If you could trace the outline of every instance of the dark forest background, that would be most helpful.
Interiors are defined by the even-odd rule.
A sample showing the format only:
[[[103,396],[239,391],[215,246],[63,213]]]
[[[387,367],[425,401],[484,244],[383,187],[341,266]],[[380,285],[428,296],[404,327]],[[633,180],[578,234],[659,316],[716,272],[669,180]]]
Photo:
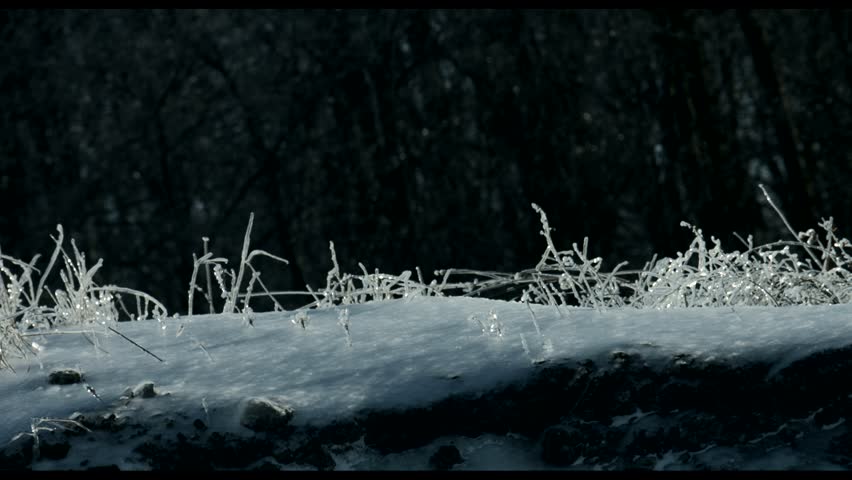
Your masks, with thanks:
[[[768,242],[788,235],[756,186],[764,182],[797,230],[815,227],[821,217],[834,216],[842,236],[852,235],[852,15],[849,11],[649,10],[470,11],[254,10],[154,11],[17,10],[0,12],[0,245],[3,253],[25,259],[50,252],[57,222],[91,259],[104,258],[98,282],[145,290],[175,311],[184,311],[193,252],[201,254],[204,235],[214,253],[237,259],[250,211],[256,214],[252,245],[285,257],[291,265],[257,262],[266,285],[279,290],[322,286],[331,265],[327,241],[334,240],[341,268],[358,273],[358,262],[391,274],[419,266],[429,278],[434,269],[451,267],[511,271],[535,266],[545,247],[533,201],[546,210],[560,249],[590,236],[590,250],[611,267],[623,259],[640,268],[655,253],[668,256],[687,248],[693,234],[678,224],[685,220],[720,238],[725,249],[743,249],[733,232]]]

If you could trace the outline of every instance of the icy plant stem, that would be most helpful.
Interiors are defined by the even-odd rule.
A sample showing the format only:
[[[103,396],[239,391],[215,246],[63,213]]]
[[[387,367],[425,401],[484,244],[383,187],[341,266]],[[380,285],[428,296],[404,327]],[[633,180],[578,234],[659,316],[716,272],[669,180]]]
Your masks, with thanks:
[[[37,307],[41,293],[42,293],[44,284],[49,273],[51,271],[60,252],[61,245],[64,238],[64,231],[60,223],[57,227],[58,234],[56,238],[51,237],[57,245],[53,252],[45,272],[41,276],[32,305]]]
[[[759,186],[770,205],[776,212],[782,220],[788,230],[793,236],[797,241],[799,238],[795,231],[779,208],[776,205],[762,184],[759,184]],[[821,263],[816,256],[809,247],[807,243],[799,241],[802,244],[809,255],[814,261],[816,266],[821,264]]]
[[[548,254],[552,254],[556,262],[561,265],[558,253],[552,240],[550,234],[551,228],[549,227],[549,223],[546,215],[543,209],[533,202],[532,207],[536,212],[540,214],[540,221],[542,224],[542,229],[540,234],[544,236],[547,244],[547,248],[542,258],[536,267],[536,270],[540,270],[546,263]]]
[[[541,336],[541,332],[534,312],[530,306],[528,301],[524,301],[525,305],[526,305],[530,312],[533,324],[538,335]]]
[[[251,230],[253,225],[254,213],[251,211],[244,239],[241,255],[240,264],[236,279],[233,284],[224,309],[223,308],[223,313],[233,313],[236,305],[236,301],[241,283],[244,274],[246,261],[247,261]]]
[[[207,357],[211,362],[215,362],[213,358],[210,354],[209,352],[204,345],[200,342],[196,341],[199,348],[204,352]]]
[[[214,309],[212,291],[212,285],[210,269],[210,264],[205,262],[205,271],[207,287],[207,292],[206,297],[208,302],[209,308],[209,313],[214,313]],[[205,236],[206,237],[202,237],[203,245],[203,251],[204,255],[208,255],[208,246],[209,238]]]
[[[144,347],[143,347],[137,343],[120,332],[109,326],[105,327],[113,332],[117,334],[132,344],[136,346],[153,357],[161,362],[165,363],[165,361]]]
[[[199,263],[206,259],[207,255],[202,256],[201,260],[197,258],[193,252],[193,270],[191,276],[189,289],[188,293],[187,316],[192,318],[193,312],[193,301],[194,297],[195,285],[198,269]]]
[[[157,300],[149,294],[136,290],[128,288],[115,286],[116,285],[108,285],[110,286],[98,287],[93,287],[89,289],[90,292],[103,291],[112,293],[121,292],[136,296],[137,302],[140,298],[146,301],[145,310],[143,311],[147,312],[147,302],[152,303],[158,309],[161,316],[166,316],[168,313],[167,309]],[[136,307],[140,308],[138,303]]]

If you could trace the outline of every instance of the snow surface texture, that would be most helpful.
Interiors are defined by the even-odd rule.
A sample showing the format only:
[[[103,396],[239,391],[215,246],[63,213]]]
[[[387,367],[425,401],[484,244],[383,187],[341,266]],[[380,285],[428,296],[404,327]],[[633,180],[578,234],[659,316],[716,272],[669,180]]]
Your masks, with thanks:
[[[291,426],[322,425],[345,419],[360,410],[425,406],[455,394],[482,392],[519,380],[543,361],[603,358],[626,347],[645,346],[645,360],[685,353],[701,359],[773,362],[769,376],[807,355],[852,344],[852,305],[669,309],[663,310],[562,308],[473,298],[414,297],[348,306],[349,339],[341,323],[343,307],[307,311],[308,318],[289,312],[251,314],[251,325],[240,315],[205,315],[113,324],[114,328],[164,360],[160,361],[103,327],[94,327],[93,346],[81,334],[51,334],[29,338],[39,344],[39,356],[10,362],[16,371],[0,373],[0,443],[31,430],[34,418],[66,419],[76,412],[100,411],[106,404],[119,416],[149,425],[148,437],[162,433],[175,422],[203,419],[207,429],[225,434],[251,434],[239,421],[247,397],[283,398],[294,411]],[[474,438],[461,437],[439,439],[433,445],[382,455],[363,446],[331,454],[338,469],[426,469],[437,445],[454,443],[464,460],[453,469],[551,469],[538,452],[516,436],[487,434]],[[116,465],[122,469],[150,469],[133,450],[144,438],[116,444],[76,441],[66,456],[56,460],[35,459],[33,469],[79,469],[86,465]],[[739,464],[734,468],[790,468],[790,455],[776,452],[757,463]],[[48,373],[69,368],[81,372],[84,381],[66,385],[49,385]],[[130,400],[126,391],[153,382],[158,396],[144,401]],[[678,466],[673,454],[660,458],[654,468],[669,469]],[[722,448],[710,449],[704,454],[719,457],[718,466],[731,460]],[[633,419],[617,415],[612,424],[641,420],[641,412]],[[58,332],[80,332],[79,328],[65,327]],[[294,463],[280,468],[311,468]]]

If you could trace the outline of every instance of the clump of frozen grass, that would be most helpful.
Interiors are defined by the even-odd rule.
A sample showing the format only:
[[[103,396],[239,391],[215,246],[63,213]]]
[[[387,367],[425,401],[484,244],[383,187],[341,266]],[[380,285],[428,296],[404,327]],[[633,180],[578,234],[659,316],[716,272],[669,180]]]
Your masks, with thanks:
[[[545,252],[536,267],[512,274],[454,269],[435,272],[445,276],[440,291],[462,291],[464,295],[485,295],[523,290],[510,298],[527,304],[534,303],[553,305],[564,315],[559,307],[569,305],[598,309],[629,306],[643,308],[700,307],[753,305],[762,306],[811,305],[845,303],[852,301],[851,242],[844,238],[837,238],[833,218],[823,219],[818,225],[824,233],[820,236],[812,229],[797,234],[762,186],[765,197],[793,235],[793,240],[774,242],[755,247],[752,236],[742,241],[746,249],[742,251],[724,251],[718,238],[711,237],[712,246],[708,246],[702,230],[685,222],[680,225],[693,231],[694,238],[687,250],[679,253],[673,258],[653,259],[640,270],[624,272],[625,261],[610,272],[601,271],[601,258],[588,256],[588,237],[580,248],[575,242],[570,250],[558,251],[551,237],[551,230],[545,212],[533,203],[532,208],[540,214],[541,234],[545,239]],[[473,278],[464,282],[448,283],[450,275],[464,275]]]
[[[17,326],[22,316],[27,315],[29,321],[34,312],[28,306],[33,295],[32,284],[32,275],[35,270],[34,264],[38,257],[36,257],[28,264],[7,256],[0,254],[0,369],[12,367],[8,362],[8,357],[12,356],[23,357],[30,353],[34,353],[32,347],[26,342]],[[11,268],[17,267],[21,270],[16,274]]]
[[[751,236],[742,242],[746,248],[743,252],[738,251],[724,252],[718,239],[711,237],[712,247],[708,248],[701,230],[684,222],[682,226],[692,229],[695,236],[689,248],[672,259],[666,258],[645,266],[635,284],[635,294],[631,303],[636,306],[657,308],[755,305],[772,306],[836,304],[852,302],[852,273],[847,269],[852,261],[849,240],[836,238],[833,218],[823,219],[818,225],[824,231],[822,239],[813,229],[796,233],[761,184],[764,195],[793,235],[793,241],[779,241],[755,247]]]
[[[102,259],[90,268],[87,267],[85,256],[71,239],[73,257],[63,247],[64,233],[61,225],[57,225],[57,237],[50,236],[56,245],[44,273],[35,268],[39,254],[28,263],[0,253],[0,369],[11,368],[10,357],[25,357],[38,351],[38,345],[26,339],[31,329],[43,332],[59,326],[76,325],[105,325],[114,322],[119,318],[118,307],[122,309],[130,319],[163,318],[168,314],[165,308],[158,300],[143,292],[113,285],[100,286],[95,283],[94,276],[102,265]],[[45,284],[61,254],[64,267],[59,274],[62,287],[52,292]],[[122,301],[122,293],[136,299],[136,313],[130,313]],[[43,302],[43,298],[49,298],[50,302]]]
[[[361,274],[342,273],[333,242],[329,243],[332,268],[328,271],[325,287],[316,290],[307,285],[307,292],[270,292],[259,280],[259,274],[252,269],[253,275],[245,294],[238,291],[241,275],[232,271],[229,275],[237,280],[227,284],[224,280],[223,259],[215,259],[206,255],[197,261],[191,284],[195,284],[195,273],[201,265],[212,266],[226,306],[234,304],[227,299],[244,298],[244,303],[255,294],[273,298],[278,295],[310,295],[314,300],[299,309],[291,320],[304,329],[309,324],[307,310],[418,296],[462,295],[467,296],[495,296],[524,303],[553,305],[563,317],[565,305],[596,309],[625,307],[650,308],[730,306],[751,305],[774,306],[843,303],[852,301],[850,241],[836,237],[832,217],[819,223],[824,235],[817,235],[813,229],[796,234],[767,192],[762,190],[767,199],[793,235],[793,239],[755,246],[750,235],[744,242],[745,251],[725,251],[717,238],[711,237],[709,246],[701,229],[683,221],[681,225],[692,230],[694,237],[687,250],[671,258],[653,259],[640,270],[624,270],[625,262],[620,263],[611,271],[604,271],[602,258],[590,256],[588,238],[566,250],[557,250],[546,214],[537,204],[531,206],[539,214],[545,246],[544,253],[535,267],[514,273],[456,269],[437,270],[434,275],[442,279],[426,283],[418,267],[415,280],[409,270],[397,275],[369,271],[360,263]],[[263,293],[253,294],[251,287],[256,283],[262,286]],[[243,259],[248,258],[248,233],[243,250]],[[538,327],[535,315],[530,307],[533,323]]]
[[[193,254],[194,266],[189,285],[187,315],[193,315],[193,303],[195,291],[204,292],[196,283],[199,268],[204,266],[207,277],[207,290],[205,296],[212,314],[214,307],[212,284],[210,277],[210,266],[213,266],[213,275],[220,290],[221,298],[224,302],[221,313],[229,314],[239,310],[245,321],[249,322],[249,316],[252,311],[250,304],[255,284],[263,290],[263,294],[254,294],[254,296],[265,296],[273,300],[276,311],[283,310],[275,298],[275,294],[269,291],[261,280],[260,274],[250,262],[257,256],[265,256],[288,265],[287,260],[258,249],[249,251],[250,237],[255,213],[251,212],[245,234],[238,269],[227,270],[222,266],[228,262],[226,258],[214,257],[207,250],[208,237],[203,237],[205,253],[198,259]],[[245,293],[241,293],[244,275],[247,270],[251,270],[251,276],[248,282]],[[238,302],[242,298],[242,309],[238,308]]]
[[[507,292],[516,291],[521,287],[520,295],[510,298],[527,304],[532,303],[552,305],[556,306],[573,305],[592,308],[619,307],[625,306],[629,301],[621,292],[629,283],[619,276],[619,270],[628,263],[623,261],[611,272],[601,271],[602,257],[590,257],[588,251],[588,238],[585,237],[581,248],[575,242],[570,250],[558,251],[551,237],[551,229],[545,212],[533,202],[532,207],[539,214],[542,227],[540,233],[545,239],[546,248],[536,267],[511,274],[454,269],[436,271],[436,275],[444,275],[442,290],[461,291],[470,296],[487,294],[491,292]],[[475,277],[467,282],[447,283],[448,278],[452,275],[465,275]]]
[[[36,254],[28,264],[0,252],[0,369],[6,368],[13,369],[8,362],[10,356],[23,357],[36,353],[36,349],[31,342],[27,342],[22,335],[22,330],[42,325],[50,319],[49,309],[40,305],[39,301],[44,283],[54,264],[60,251],[59,246],[62,242],[64,235],[61,225],[57,225],[58,238],[53,238],[57,245],[43,274],[36,287],[34,283],[34,274],[40,273],[35,265],[40,256]],[[17,273],[12,268],[19,269]]]
[[[325,286],[317,290],[306,284],[305,291],[271,291],[260,280],[260,274],[246,261],[246,266],[252,270],[252,278],[245,291],[239,291],[239,281],[228,283],[228,279],[240,277],[233,271],[227,272],[220,266],[228,261],[222,258],[212,258],[209,253],[195,260],[195,267],[191,278],[189,297],[191,307],[193,291],[202,291],[197,285],[197,273],[202,265],[213,265],[213,273],[223,298],[242,298],[245,306],[251,297],[267,297],[273,301],[275,312],[284,310],[275,299],[276,296],[294,295],[299,296],[310,296],[314,300],[299,308],[297,313],[316,308],[323,309],[334,308],[340,305],[360,304],[371,301],[380,301],[401,298],[412,298],[418,296],[440,296],[446,286],[446,277],[440,286],[435,279],[428,284],[424,282],[420,268],[416,268],[417,280],[413,279],[411,271],[407,270],[398,275],[380,273],[377,269],[371,274],[362,263],[358,264],[361,270],[360,274],[341,273],[333,241],[329,243],[332,267],[328,272]],[[271,255],[265,252],[256,250],[246,256],[248,261],[256,254],[263,254],[286,263],[286,260]],[[304,328],[307,324],[304,318],[293,317],[293,322]],[[228,305],[227,299],[222,313],[233,313],[227,310]],[[253,289],[256,284],[262,291],[254,294]],[[213,297],[210,292],[206,297]]]
[[[73,239],[71,241],[73,258],[64,250],[60,239],[55,239],[57,246],[62,255],[65,269],[60,271],[60,278],[64,288],[58,289],[53,293],[47,291],[54,304],[54,308],[42,309],[51,326],[64,325],[106,324],[116,322],[119,318],[118,307],[122,309],[130,320],[145,320],[150,318],[160,320],[167,316],[167,309],[156,299],[145,292],[113,285],[99,286],[94,281],[94,276],[104,263],[100,258],[93,267],[87,268],[85,255],[79,251]],[[136,301],[135,313],[131,313],[123,302],[122,293],[130,296]]]
[[[325,286],[317,290],[306,284],[305,291],[270,291],[260,278],[261,274],[250,262],[255,256],[262,255],[287,264],[287,260],[261,250],[249,250],[250,236],[254,216],[252,212],[247,226],[238,270],[227,270],[222,266],[228,263],[227,258],[217,257],[207,251],[208,239],[203,237],[204,252],[200,258],[193,254],[193,270],[190,278],[188,294],[188,316],[194,313],[194,297],[196,292],[201,292],[207,301],[211,314],[215,311],[210,267],[217,286],[223,306],[220,313],[241,313],[244,323],[252,326],[250,301],[254,297],[265,297],[273,302],[274,311],[285,311],[275,297],[288,295],[309,296],[314,300],[293,311],[290,322],[305,331],[309,328],[311,318],[309,311],[313,309],[338,309],[338,323],[345,333],[347,345],[351,347],[352,341],[348,308],[338,307],[368,302],[420,296],[441,296],[443,288],[453,288],[447,284],[447,275],[440,286],[435,279],[426,284],[419,268],[415,268],[418,280],[412,279],[411,271],[405,271],[398,275],[391,275],[378,272],[369,273],[363,264],[359,263],[361,274],[341,273],[333,241],[329,244],[332,267],[328,272]],[[207,292],[199,285],[199,275],[203,266],[207,279]],[[252,271],[247,285],[242,288],[245,271]],[[238,308],[238,300],[242,300],[242,307]]]
[[[314,302],[307,307],[327,308],[340,304],[344,305],[364,303],[370,301],[380,301],[398,298],[408,298],[416,296],[442,296],[441,289],[434,280],[428,285],[423,282],[421,272],[417,268],[418,280],[412,280],[411,271],[407,270],[398,275],[380,273],[377,268],[373,273],[369,273],[362,263],[358,263],[362,273],[358,274],[341,273],[333,241],[328,243],[333,267],[327,274],[325,287],[318,292],[314,292],[309,286],[307,287],[314,297]]]
[[[841,267],[829,269],[815,268],[810,259],[802,258],[795,251],[798,242],[775,242],[761,246],[754,246],[751,236],[745,241],[746,251],[724,252],[718,239],[711,237],[714,246],[708,249],[701,230],[683,222],[682,226],[693,229],[695,238],[687,251],[679,254],[673,259],[662,259],[640,274],[646,287],[638,291],[633,303],[645,307],[689,307],[755,305],[768,305],[777,306],[845,303],[849,301],[849,272]],[[830,219],[821,224],[830,233]],[[808,232],[813,239],[813,229]]]

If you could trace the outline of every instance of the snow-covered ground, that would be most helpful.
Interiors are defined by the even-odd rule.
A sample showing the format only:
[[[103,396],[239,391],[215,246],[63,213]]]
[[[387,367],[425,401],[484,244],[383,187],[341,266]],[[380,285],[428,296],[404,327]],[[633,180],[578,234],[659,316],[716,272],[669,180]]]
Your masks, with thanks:
[[[38,357],[10,362],[16,372],[0,371],[0,443],[30,429],[33,418],[68,418],[72,413],[97,410],[105,404],[114,405],[119,413],[159,429],[166,416],[204,419],[212,431],[246,433],[237,416],[246,397],[282,397],[295,409],[292,425],[323,425],[362,409],[425,405],[453,394],[484,391],[519,379],[541,360],[599,358],[621,348],[642,346],[645,359],[686,352],[700,358],[739,359],[771,358],[777,370],[813,352],[852,344],[852,305],[666,309],[579,309],[460,297],[415,297],[310,311],[303,329],[294,312],[252,314],[250,325],[242,315],[204,315],[112,324],[114,328],[165,361],[161,362],[102,326],[60,329],[44,336],[30,336],[40,350]],[[454,442],[465,461],[454,469],[549,469],[538,453],[511,436],[483,435],[477,438],[451,438],[436,443]],[[97,442],[87,448],[78,441],[63,460],[37,460],[35,469],[77,469],[85,459],[89,465],[117,464],[121,469],[148,469],[133,453],[133,442],[107,447]],[[333,454],[337,469],[424,469],[434,446],[381,456],[364,448]],[[160,395],[145,402],[124,402],[121,397],[127,388],[150,380]],[[84,374],[83,384],[50,385],[47,374],[59,368],[75,368]],[[783,455],[755,468],[785,468]],[[58,333],[85,331],[95,346],[82,335]],[[664,457],[656,467],[664,469],[671,459]],[[98,399],[85,389],[92,386]]]

